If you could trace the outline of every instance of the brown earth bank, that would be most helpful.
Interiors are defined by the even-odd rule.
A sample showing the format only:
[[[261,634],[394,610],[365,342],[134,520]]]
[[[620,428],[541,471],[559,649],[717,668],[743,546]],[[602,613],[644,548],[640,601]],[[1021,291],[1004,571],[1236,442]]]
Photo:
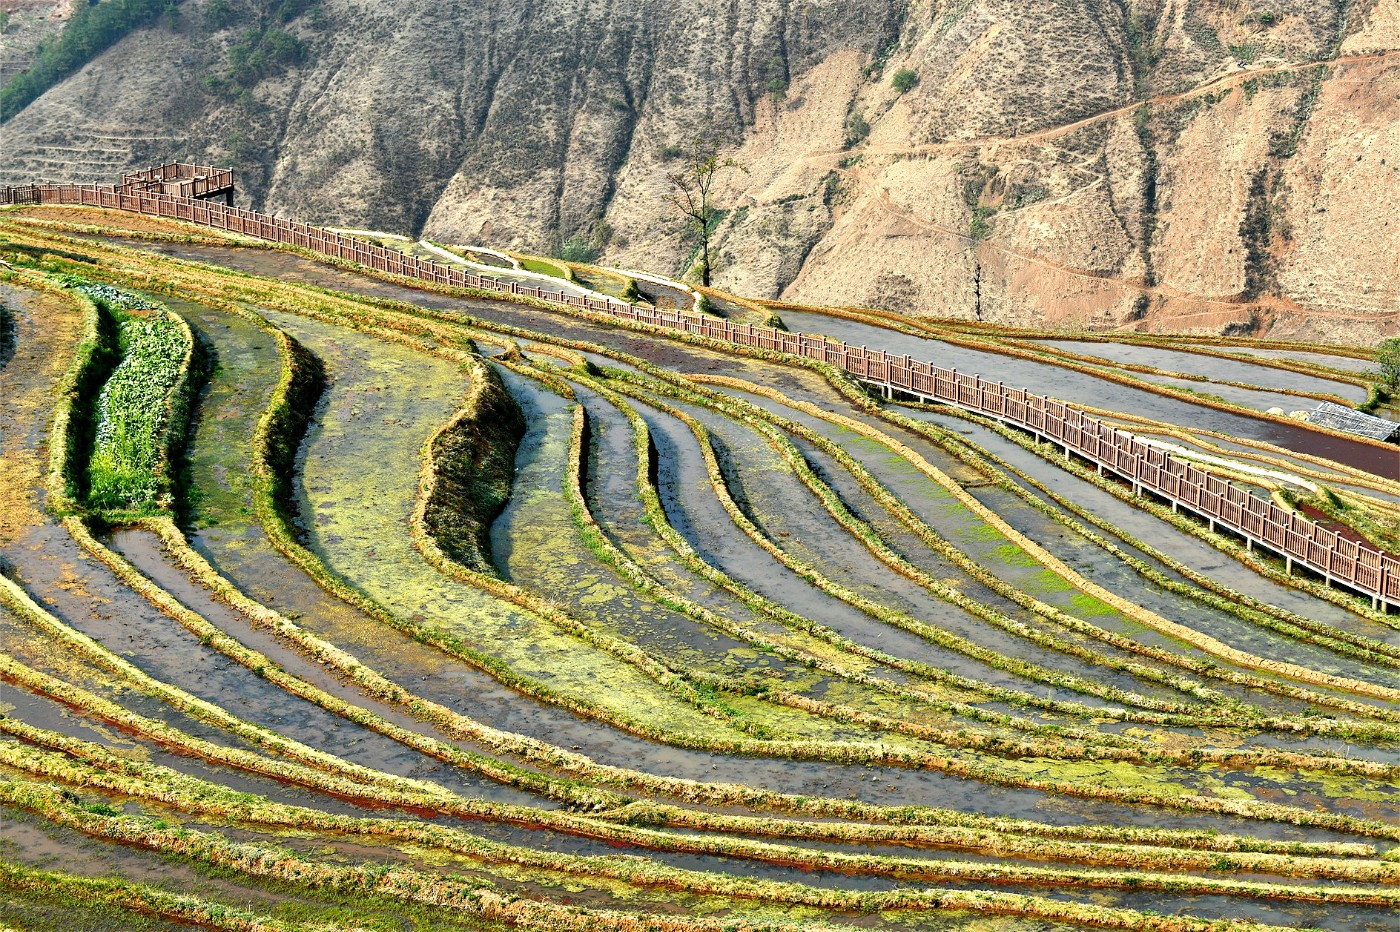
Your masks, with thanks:
[[[180,157],[240,167],[240,203],[309,221],[420,233],[440,240],[548,252],[579,236],[608,263],[681,275],[690,264],[692,245],[666,205],[667,150],[705,121],[732,133],[738,169],[721,178],[717,285],[743,294],[1008,324],[1250,334],[1366,345],[1398,332],[1400,288],[1400,0],[1084,0],[1026,4],[1010,0],[688,1],[624,0],[583,4],[549,0],[509,9],[457,0],[274,2],[263,0],[186,0],[57,84],[4,125],[3,180],[111,181],[124,168]],[[21,3],[5,35],[10,66],[22,67],[35,52],[23,35],[61,24],[62,4]],[[892,79],[907,69],[918,82],[902,94]]]

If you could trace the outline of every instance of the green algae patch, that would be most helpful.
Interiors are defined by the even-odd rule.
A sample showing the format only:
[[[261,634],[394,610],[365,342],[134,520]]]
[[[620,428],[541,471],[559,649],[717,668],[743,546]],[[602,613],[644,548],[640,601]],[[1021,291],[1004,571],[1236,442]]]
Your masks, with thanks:
[[[1082,618],[1098,616],[1120,616],[1121,613],[1097,599],[1086,594],[1075,591],[1070,597],[1070,601],[1073,607],[1073,613]],[[1133,623],[1135,627],[1145,630],[1151,630],[1137,623]]]
[[[190,489],[187,521],[210,535],[229,537],[241,536],[256,522],[254,497],[256,480],[250,467],[253,441],[258,423],[271,400],[281,368],[275,337],[244,317],[187,302],[171,300],[167,303],[190,324],[205,346],[210,358],[210,376],[200,399],[186,457]]]

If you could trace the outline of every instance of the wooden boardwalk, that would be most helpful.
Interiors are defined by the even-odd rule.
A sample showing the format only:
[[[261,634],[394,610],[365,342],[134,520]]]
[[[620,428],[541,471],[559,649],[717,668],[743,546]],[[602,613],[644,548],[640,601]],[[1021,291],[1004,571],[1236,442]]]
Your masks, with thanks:
[[[224,169],[187,163],[169,163],[137,172],[124,174],[118,189],[121,193],[131,194],[144,193],[198,199],[222,198],[226,206],[232,206],[234,189],[234,174],[232,169]]]
[[[1348,539],[1323,525],[1293,513],[1085,414],[1065,403],[922,361],[827,338],[732,322],[689,311],[641,307],[610,298],[582,297],[484,276],[405,254],[368,241],[208,200],[233,192],[233,171],[176,164],[125,176],[121,185],[32,184],[0,188],[0,204],[65,204],[110,208],[182,220],[319,253],[385,273],[449,286],[523,295],[624,320],[828,363],[893,399],[896,395],[953,406],[1016,426],[1130,483],[1136,493],[1151,493],[1210,522],[1212,530],[1225,529],[1282,557],[1290,573],[1297,565],[1370,598],[1374,609],[1400,608],[1400,558]]]

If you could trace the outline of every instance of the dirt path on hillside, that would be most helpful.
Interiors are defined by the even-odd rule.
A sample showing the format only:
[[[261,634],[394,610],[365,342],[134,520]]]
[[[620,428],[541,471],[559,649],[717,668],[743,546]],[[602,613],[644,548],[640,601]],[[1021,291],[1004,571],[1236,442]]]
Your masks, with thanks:
[[[1145,105],[1151,107],[1195,98],[1222,89],[1230,89],[1262,76],[1301,71],[1317,67],[1343,66],[1400,57],[1400,50],[1388,50],[1383,52],[1339,57],[1325,61],[1283,64],[1235,71],[1213,77],[1185,90],[1136,99],[1126,104],[1067,123],[1047,127],[1024,134],[980,136],[962,140],[952,140],[908,146],[879,146],[854,150],[846,149],[830,150],[811,153],[798,160],[798,164],[834,163],[854,155],[877,156],[912,156],[990,146],[1015,145],[1049,141],[1099,123],[1128,115]]]

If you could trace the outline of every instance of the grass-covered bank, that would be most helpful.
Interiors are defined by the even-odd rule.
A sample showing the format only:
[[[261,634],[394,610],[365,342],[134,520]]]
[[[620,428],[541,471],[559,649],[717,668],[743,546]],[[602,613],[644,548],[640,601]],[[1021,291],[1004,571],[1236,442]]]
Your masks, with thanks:
[[[468,397],[459,412],[430,440],[431,483],[424,493],[423,520],[445,555],[479,572],[494,572],[490,543],[490,524],[503,510],[510,495],[517,450],[527,427],[519,406],[490,366],[477,364]]]
[[[65,473],[72,497],[84,501],[89,508],[106,515],[169,513],[175,504],[175,478],[189,420],[190,400],[197,374],[196,343],[187,325],[166,307],[125,290],[68,276],[59,280],[93,303],[96,312],[92,351],[80,355],[74,376],[75,416],[69,438],[71,449]]]

